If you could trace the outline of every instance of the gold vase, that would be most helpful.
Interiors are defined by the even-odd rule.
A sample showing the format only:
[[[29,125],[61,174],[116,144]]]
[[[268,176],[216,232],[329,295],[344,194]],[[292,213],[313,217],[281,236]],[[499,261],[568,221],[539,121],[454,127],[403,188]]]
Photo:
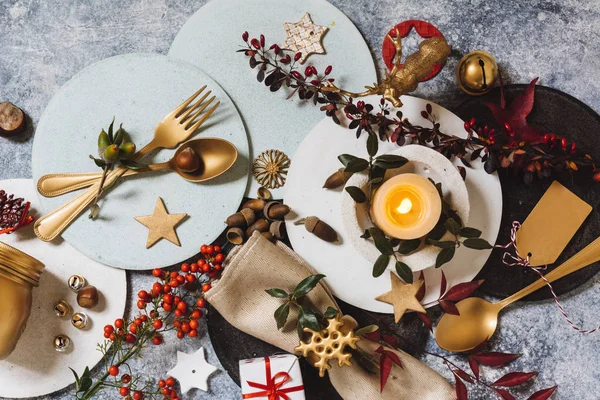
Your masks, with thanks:
[[[19,339],[25,328],[31,310],[32,300],[32,288],[39,286],[39,280],[44,268],[44,264],[32,257],[12,247],[0,242],[0,304],[3,304],[0,308],[0,360],[7,358],[15,348]]]

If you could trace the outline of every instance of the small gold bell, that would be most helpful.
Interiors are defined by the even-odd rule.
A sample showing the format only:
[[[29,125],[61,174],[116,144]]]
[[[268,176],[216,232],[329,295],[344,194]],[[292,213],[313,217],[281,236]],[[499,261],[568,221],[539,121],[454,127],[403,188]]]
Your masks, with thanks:
[[[59,335],[55,337],[54,342],[54,347],[56,351],[61,353],[66,352],[69,348],[71,344],[71,341],[69,337],[65,335]]]
[[[60,300],[59,302],[55,304],[54,309],[55,315],[60,318],[63,318],[70,314],[71,314],[72,310],[71,306],[64,300]]]
[[[77,274],[71,276],[68,280],[68,285],[71,290],[76,293],[80,291],[82,289],[87,285],[86,279],[82,276]]]
[[[485,94],[494,86],[498,78],[498,67],[496,61],[492,55],[484,51],[478,50],[467,54],[459,61],[456,72],[458,84],[461,90],[470,95],[476,96]]]
[[[82,312],[77,312],[72,316],[71,321],[74,327],[78,329],[84,329],[87,327],[88,319],[87,315]]]

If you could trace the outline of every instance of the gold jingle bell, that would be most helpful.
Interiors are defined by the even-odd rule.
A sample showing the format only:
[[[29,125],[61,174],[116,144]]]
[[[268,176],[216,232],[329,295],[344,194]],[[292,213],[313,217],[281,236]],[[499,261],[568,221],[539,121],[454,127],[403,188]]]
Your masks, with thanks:
[[[57,352],[63,353],[67,351],[71,345],[71,341],[69,337],[65,335],[59,335],[55,337],[54,342],[54,347]]]
[[[68,280],[68,285],[71,290],[76,293],[80,291],[82,289],[87,285],[86,279],[82,276],[77,274],[71,276]]]
[[[470,95],[476,96],[486,94],[495,84],[499,75],[497,63],[493,56],[485,51],[477,50],[467,54],[459,61],[456,72],[458,84],[461,90]]]
[[[60,300],[59,302],[55,304],[54,309],[55,315],[60,318],[63,318],[71,314],[72,310],[71,306],[64,300]]]
[[[88,318],[86,314],[82,312],[78,312],[73,315],[71,319],[72,325],[78,329],[84,329],[87,327],[88,323]]]

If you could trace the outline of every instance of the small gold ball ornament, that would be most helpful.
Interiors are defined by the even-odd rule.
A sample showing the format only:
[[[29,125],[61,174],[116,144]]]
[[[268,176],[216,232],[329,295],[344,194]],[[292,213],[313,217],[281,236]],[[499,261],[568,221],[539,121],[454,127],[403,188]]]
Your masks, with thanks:
[[[477,50],[467,54],[459,61],[456,72],[458,84],[461,90],[470,95],[477,96],[487,93],[495,84],[499,75],[497,63],[493,56],[485,51]]]

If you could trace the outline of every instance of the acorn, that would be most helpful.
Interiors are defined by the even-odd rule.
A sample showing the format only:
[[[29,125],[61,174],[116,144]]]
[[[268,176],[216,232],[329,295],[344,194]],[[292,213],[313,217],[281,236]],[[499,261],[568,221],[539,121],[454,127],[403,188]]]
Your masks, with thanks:
[[[253,233],[253,232],[257,231],[261,233],[263,232],[267,232],[269,230],[270,224],[266,219],[259,219],[246,230],[246,235],[247,237],[251,237]]]
[[[198,170],[200,166],[200,158],[196,152],[190,147],[187,147],[179,153],[176,159],[176,167],[181,171],[190,173],[194,172]]]
[[[229,227],[238,227],[243,229],[251,225],[255,222],[256,218],[255,213],[252,209],[248,208],[244,208],[237,213],[236,213],[228,217],[225,222]]]
[[[256,212],[258,212],[262,211],[266,204],[265,200],[259,199],[253,199],[246,201],[242,206],[242,208],[248,208]]]
[[[235,245],[240,245],[244,243],[245,238],[245,234],[243,230],[237,227],[234,227],[229,229],[226,234],[226,237],[229,242]]]
[[[341,168],[328,177],[323,186],[323,188],[328,189],[334,189],[343,186],[349,180],[352,175],[352,173],[345,171],[345,168]]]
[[[273,220],[278,219],[282,219],[290,212],[290,208],[286,205],[275,201],[271,201],[264,206],[263,212],[266,217]]]
[[[275,239],[273,235],[269,232],[262,232],[261,235],[263,235],[268,241],[273,242],[275,241]]]
[[[77,302],[79,306],[87,309],[95,307],[99,301],[99,296],[96,287],[89,285],[80,290],[77,295]]]
[[[316,236],[325,241],[333,243],[338,241],[338,236],[335,230],[329,225],[315,216],[308,216],[310,217],[303,218],[293,223],[296,225],[300,225],[304,224],[307,231],[312,233]]]
[[[24,129],[26,124],[26,120],[24,112],[20,108],[9,102],[0,102],[0,136],[5,136],[7,137],[20,134]]]
[[[270,191],[266,188],[261,186],[261,187],[258,188],[257,193],[258,198],[262,200],[267,200],[271,199],[272,196]]]
[[[275,221],[271,223],[271,224],[269,231],[275,238],[280,239],[284,238],[286,234],[285,222],[281,221]]]

